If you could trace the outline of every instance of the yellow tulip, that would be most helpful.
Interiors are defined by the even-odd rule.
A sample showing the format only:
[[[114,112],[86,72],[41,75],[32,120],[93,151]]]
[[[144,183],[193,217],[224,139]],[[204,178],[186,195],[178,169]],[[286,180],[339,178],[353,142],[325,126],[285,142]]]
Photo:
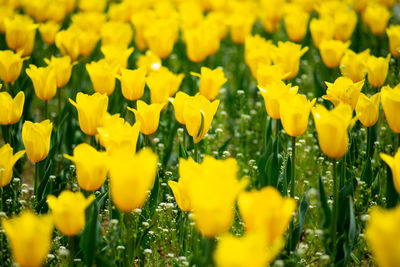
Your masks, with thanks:
[[[8,92],[0,92],[0,125],[11,125],[17,123],[20,119],[22,115],[25,99],[25,95],[23,91],[21,91],[15,96],[14,100]]]
[[[6,18],[4,22],[5,26],[5,31],[7,46],[11,49],[15,51],[22,51],[22,56],[27,56],[31,54],[33,50],[36,32],[37,24],[34,24],[32,20],[29,16],[23,15],[16,15],[11,19]]]
[[[187,190],[190,200],[191,206],[193,210],[196,229],[204,236],[209,237],[215,237],[229,230],[234,218],[234,204],[237,196],[244,188],[247,184],[247,180],[237,180],[237,173],[239,168],[235,159],[218,160],[206,155],[203,161],[199,166],[190,160],[180,171],[180,179],[190,179],[188,191]]]
[[[391,87],[387,86],[382,87],[381,92],[381,99],[382,105],[387,122],[391,130],[396,133],[400,133],[400,122],[398,114],[400,114],[400,87],[398,84],[396,87],[392,89]]]
[[[238,204],[240,213],[246,228],[247,232],[253,232],[258,233],[266,238],[266,244],[269,246],[280,240],[286,231],[293,215],[296,205],[295,200],[287,197],[282,197],[278,190],[272,187],[265,187],[258,191],[254,190],[250,192],[244,192],[239,195],[238,200]]]
[[[78,58],[79,54],[79,41],[77,37],[77,32],[71,28],[66,29],[68,30],[62,30],[57,33],[55,37],[55,43],[61,54],[65,56],[65,55],[69,55],[72,61],[74,61]]]
[[[196,27],[188,29],[184,31],[184,39],[186,46],[186,50],[188,58],[193,62],[201,62],[208,56],[214,54],[219,50],[220,42],[219,38],[218,33],[215,29],[210,28],[204,23]]]
[[[271,49],[273,46],[271,40],[267,40],[258,35],[252,36],[248,35],[245,40],[245,53],[244,57],[246,63],[249,67],[253,76],[256,77],[260,66],[269,66],[272,60],[271,57]]]
[[[393,56],[394,57],[398,57],[400,54],[400,25],[390,25],[390,27],[386,29],[386,32],[389,39],[389,45],[390,51]]]
[[[5,32],[5,25],[4,23],[6,19],[10,19],[15,15],[14,10],[11,6],[3,5],[1,6],[0,7],[0,33],[4,34]]]
[[[299,69],[300,62],[300,58],[308,51],[308,47],[301,48],[301,45],[296,44],[288,41],[289,42],[278,42],[278,46],[273,49],[272,54],[272,60],[275,65],[280,65],[284,73],[288,73],[287,79],[291,79],[297,76]]]
[[[333,17],[335,29],[334,34],[335,39],[345,42],[349,40],[351,37],[356,26],[357,22],[357,15],[355,11],[347,8],[345,9],[340,9],[336,12],[334,13],[334,17]]]
[[[125,99],[132,101],[140,99],[143,95],[145,86],[146,78],[146,68],[142,67],[135,70],[122,69],[121,72],[121,76],[117,76],[117,77],[121,82],[121,90],[123,95]]]
[[[284,19],[285,29],[288,36],[291,41],[295,42],[299,42],[304,39],[305,36],[307,32],[308,26],[308,22],[310,17],[309,13],[305,12],[303,9],[296,6],[296,7],[292,9],[285,14],[283,18]]]
[[[379,116],[379,109],[380,93],[375,94],[369,98],[365,95],[361,93],[358,99],[357,104],[355,109],[356,111],[357,116],[361,123],[366,127],[371,127],[376,124],[377,121]]]
[[[107,95],[103,94],[95,93],[93,95],[89,95],[78,92],[75,103],[72,99],[69,99],[70,103],[75,106],[78,112],[78,118],[80,127],[83,132],[88,135],[97,135],[97,128],[103,126],[107,110],[108,104],[108,99]]]
[[[122,148],[122,151],[118,153],[119,157],[112,158],[110,162],[110,188],[112,200],[118,209],[124,212],[130,212],[137,208],[141,208],[146,200],[149,192],[153,185],[157,169],[157,163],[158,159],[157,155],[147,148],[142,150],[135,154]]]
[[[231,37],[234,42],[238,44],[243,44],[245,41],[246,37],[250,35],[251,33],[252,28],[255,21],[254,15],[234,14],[227,23],[230,29],[230,31]]]
[[[107,18],[106,14],[102,13],[94,12],[79,12],[77,13],[76,13],[71,16],[72,24],[73,26],[85,31],[87,30],[91,30],[97,32],[95,33],[100,33],[103,26],[106,22]]]
[[[50,45],[54,44],[55,40],[56,33],[58,32],[61,27],[61,25],[52,21],[48,21],[48,22],[40,24],[38,29],[41,37],[44,42],[45,43],[50,46]]]
[[[46,58],[44,60],[48,66],[52,67],[55,71],[57,87],[61,88],[67,85],[70,79],[72,71],[72,67],[77,63],[71,63],[71,57],[67,55],[63,57],[56,57],[52,56],[50,60]]]
[[[400,222],[400,206],[398,206],[390,210],[385,210],[379,207],[374,207],[370,213],[370,218],[367,224],[365,232],[365,237],[378,266],[383,267],[400,266],[400,234],[398,226]]]
[[[192,207],[190,199],[189,190],[190,182],[197,174],[200,169],[200,164],[197,163],[191,158],[186,159],[180,158],[179,163],[179,173],[180,177],[178,182],[172,181],[168,181],[168,185],[169,185],[173,193],[176,202],[179,208],[183,211],[188,212],[192,210]]]
[[[176,94],[175,98],[171,98],[169,99],[172,104],[174,108],[175,117],[177,121],[183,125],[185,125],[185,121],[183,115],[183,110],[186,103],[186,102],[192,97],[181,91]]]
[[[189,135],[193,137],[194,144],[201,141],[210,128],[214,116],[218,108],[219,104],[219,99],[211,102],[203,96],[198,93],[195,97],[188,98],[183,108],[183,118]]]
[[[279,100],[280,112],[280,118],[284,129],[287,134],[291,136],[296,137],[301,135],[307,130],[309,116],[311,109],[314,104],[316,100],[315,97],[311,102],[306,99],[304,95],[297,94],[295,95],[288,95],[288,97],[283,98]]]
[[[7,185],[11,182],[13,173],[13,168],[16,162],[25,154],[24,150],[18,152],[13,155],[13,148],[8,144],[6,144],[1,147],[0,148],[0,188],[1,188]]]
[[[15,82],[18,78],[20,75],[23,62],[27,58],[22,58],[22,51],[15,53],[13,51],[9,50],[4,50],[0,51],[0,78],[5,82]]]
[[[55,225],[61,233],[68,236],[72,236],[76,235],[84,229],[85,223],[85,211],[88,206],[92,203],[95,198],[93,194],[86,198],[84,196],[81,192],[73,192],[65,190],[57,197],[53,195],[47,195],[47,201],[48,205],[51,210],[54,220]]]
[[[132,40],[133,35],[133,31],[130,24],[124,22],[114,21],[110,21],[102,25],[100,34],[102,42],[102,45],[117,45],[125,47],[128,47]]]
[[[90,55],[94,49],[100,38],[98,33],[90,29],[85,31],[80,30],[76,30],[77,32],[77,36],[79,44],[79,55],[86,57]]]
[[[267,246],[265,239],[263,236],[256,233],[246,233],[241,237],[234,236],[231,234],[225,234],[218,239],[218,244],[214,254],[214,259],[217,267],[245,267],[249,266],[256,267],[264,267],[269,265],[279,253],[284,246],[284,241],[281,239],[271,246]]]
[[[22,128],[22,140],[25,147],[28,159],[32,162],[35,163],[39,162],[46,158],[49,152],[50,143],[52,128],[52,124],[48,119],[39,123],[34,123],[29,121],[25,121]]]
[[[388,9],[384,6],[380,4],[376,3],[371,3],[373,4],[368,4],[365,10],[362,15],[363,21],[368,25],[371,30],[373,34],[379,35],[384,33],[389,19],[390,19],[391,15]]]
[[[339,103],[334,109],[329,111],[323,105],[318,105],[312,109],[312,113],[314,118],[315,126],[317,131],[319,144],[320,148],[324,154],[331,158],[335,159],[339,159],[346,153],[348,145],[348,128],[352,122],[352,109],[350,105]]]
[[[133,152],[136,152],[136,147],[139,135],[140,127],[140,122],[137,122],[132,126],[117,114],[109,116],[105,119],[104,126],[98,128],[98,134],[101,145],[106,148],[109,155],[112,155],[114,151],[117,151],[119,147],[123,146]]]
[[[320,44],[319,49],[322,59],[325,65],[330,68],[335,68],[340,65],[339,64],[342,58],[344,53],[349,46],[351,42],[344,42],[337,40],[323,40]]]
[[[264,29],[269,33],[273,33],[277,31],[278,30],[280,26],[283,13],[283,8],[282,8],[286,2],[285,0],[269,0],[267,1],[263,0],[265,1],[261,1],[261,14],[260,18]]]
[[[150,90],[151,103],[160,103],[165,105],[168,101],[168,97],[172,96],[178,91],[182,81],[184,77],[184,74],[175,74],[169,71],[166,67],[161,67],[158,71],[152,72],[146,79],[146,83]]]
[[[160,69],[162,65],[161,59],[156,55],[149,50],[147,51],[146,51],[145,55],[141,55],[136,62],[136,65],[140,68],[142,67],[146,69],[146,74],[148,74],[154,71],[156,71]]]
[[[278,80],[271,83],[264,87],[259,88],[262,96],[263,96],[265,103],[266,110],[269,116],[274,119],[280,119],[281,115],[280,114],[280,109],[279,100],[291,94],[294,95],[299,91],[297,86],[291,88],[291,84],[286,85],[283,81]]]
[[[103,59],[96,62],[92,62],[88,64],[86,64],[86,68],[88,73],[94,89],[97,93],[104,94],[108,96],[112,94],[115,88],[115,77],[117,73],[117,68],[108,64],[105,59]]]
[[[53,228],[53,220],[51,215],[45,215],[40,217],[34,214],[30,211],[23,211],[18,217],[14,217],[11,219],[3,220],[2,223],[5,233],[10,243],[13,257],[20,267],[38,267],[43,265],[50,250]]]
[[[80,0],[78,5],[79,9],[80,10],[84,12],[96,12],[100,13],[104,11],[106,8],[107,4],[107,0],[100,0],[96,1],[88,0]]]
[[[167,57],[171,54],[174,45],[178,35],[178,23],[175,19],[171,18],[169,19],[160,19],[156,20],[151,24],[147,25],[146,30],[144,34],[145,35],[145,39],[148,45],[150,50],[159,57],[163,59]]]
[[[369,49],[365,50],[362,52],[358,53],[358,54],[349,49],[345,52],[345,53],[341,60],[340,64],[340,68],[342,75],[347,77],[351,79],[355,83],[363,80],[364,79],[367,72],[367,62],[369,55]]]
[[[57,91],[57,87],[56,76],[54,68],[50,67],[51,66],[45,67],[37,67],[31,64],[26,71],[27,75],[31,78],[34,88],[36,96],[40,99],[44,101],[48,101],[54,97]]]
[[[222,69],[221,68],[217,68],[213,70],[210,69],[206,67],[201,67],[201,74],[195,73],[190,73],[195,76],[200,77],[200,86],[199,90],[200,94],[204,96],[209,100],[211,101],[215,99],[218,94],[218,93],[222,86],[227,80]]]
[[[333,39],[335,28],[334,29],[334,24],[331,18],[327,17],[328,18],[321,18],[319,19],[313,18],[310,23],[310,30],[313,41],[316,47],[319,48],[320,44],[323,40],[329,40]]]
[[[327,94],[321,97],[331,102],[336,106],[342,103],[350,105],[353,110],[356,106],[360,93],[364,84],[364,80],[356,83],[353,83],[351,79],[346,77],[338,77],[334,83],[325,82],[327,86]]]
[[[98,190],[105,181],[108,170],[108,160],[106,152],[99,152],[94,148],[87,144],[83,143],[75,147],[73,152],[73,156],[68,155],[64,153],[64,157],[70,160],[75,163],[76,169],[76,174],[77,180],[79,187],[87,191],[93,191]]]
[[[138,100],[137,103],[137,109],[133,109],[129,107],[128,106],[128,110],[134,112],[136,119],[140,124],[140,132],[146,135],[149,135],[153,133],[157,130],[159,123],[160,113],[164,105],[159,103],[150,104],[150,105],[146,104],[144,101]]]
[[[149,9],[145,9],[134,13],[131,17],[131,21],[134,27],[135,31],[135,43],[139,50],[143,50],[147,49],[148,46],[147,41],[145,36],[146,26],[148,25],[149,21],[154,21],[156,16],[154,11]]]
[[[390,57],[389,53],[386,58],[382,57],[369,56],[367,62],[368,78],[368,82],[373,86],[378,88],[379,87],[383,85],[386,79],[388,73]]]
[[[383,161],[389,166],[392,172],[393,180],[394,185],[397,192],[400,192],[400,151],[399,149],[393,157],[389,155],[382,153],[380,153],[380,156]]]
[[[256,76],[259,88],[260,87],[265,87],[274,82],[277,81],[285,79],[288,75],[288,72],[287,74],[283,73],[283,72],[282,68],[278,65],[268,65],[260,64],[258,68],[257,74]]]
[[[109,65],[115,67],[118,74],[122,73],[121,72],[121,69],[125,69],[127,68],[128,60],[134,49],[133,47],[129,48],[124,48],[126,47],[119,45],[115,44],[113,45],[103,45],[101,48],[102,53],[104,54],[105,60]]]

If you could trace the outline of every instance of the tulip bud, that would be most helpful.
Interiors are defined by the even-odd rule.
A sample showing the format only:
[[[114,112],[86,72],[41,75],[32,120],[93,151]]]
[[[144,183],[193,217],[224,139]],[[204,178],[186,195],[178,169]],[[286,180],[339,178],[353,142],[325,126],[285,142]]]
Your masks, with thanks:
[[[314,118],[315,126],[317,131],[319,144],[320,148],[324,154],[331,158],[335,159],[339,159],[346,153],[348,145],[348,128],[352,122],[352,110],[349,105],[341,103],[333,109],[329,111],[323,105],[318,105],[312,109],[312,113]]]
[[[13,257],[20,267],[42,266],[44,263],[50,250],[53,228],[53,220],[51,215],[38,216],[29,211],[23,211],[18,217],[14,217],[11,219],[2,220],[2,225],[6,235],[10,243]]]
[[[382,105],[387,122],[391,130],[396,133],[400,133],[400,122],[399,118],[400,110],[400,86],[398,85],[392,89],[391,87],[387,86],[382,87],[381,92],[381,99]]]
[[[93,194],[87,198],[80,192],[62,191],[58,198],[53,195],[47,195],[47,201],[48,205],[51,210],[54,220],[56,226],[61,233],[68,236],[72,236],[76,235],[84,229],[85,223],[85,211],[88,206],[92,203],[95,198]]]
[[[0,125],[11,125],[17,123],[20,119],[22,115],[25,99],[25,95],[23,91],[21,91],[15,96],[14,100],[7,92],[0,92]]]
[[[95,93],[93,95],[89,95],[78,92],[75,103],[72,99],[69,99],[70,103],[75,106],[78,112],[78,118],[80,127],[83,132],[88,135],[97,135],[97,128],[103,126],[107,110],[108,104],[108,99],[107,95],[103,94]]]
[[[199,90],[200,94],[204,96],[209,100],[211,101],[215,99],[218,94],[218,93],[222,86],[227,80],[222,69],[221,68],[217,68],[213,70],[210,69],[206,67],[202,67],[201,70],[201,74],[193,73],[191,73],[192,75],[200,77],[200,86]]]
[[[64,153],[64,157],[74,162],[76,166],[76,174],[79,187],[87,191],[93,191],[98,190],[105,181],[108,170],[107,164],[108,160],[106,152],[99,152],[94,148],[87,144],[84,143],[79,145],[74,148],[73,156],[70,156]]]
[[[8,82],[8,83],[16,81],[20,75],[23,62],[27,58],[21,58],[22,52],[22,51],[15,53],[13,51],[9,50],[4,50],[0,51],[0,77],[4,82]]]
[[[34,88],[36,96],[41,100],[46,101],[52,99],[55,95],[57,91],[57,86],[55,70],[51,66],[45,67],[41,67],[37,68],[36,66],[31,64],[26,71],[27,75],[31,78]]]
[[[366,127],[371,127],[376,124],[377,121],[379,116],[379,109],[380,93],[377,93],[369,98],[365,95],[361,93],[356,106],[356,113],[358,118],[362,124]]]
[[[22,128],[22,140],[25,147],[28,159],[32,162],[35,163],[39,162],[46,158],[49,152],[51,134],[52,130],[52,124],[48,119],[39,123],[34,123],[29,121],[25,121]]]
[[[13,148],[8,144],[6,144],[1,147],[0,148],[0,188],[1,188],[7,185],[11,182],[13,174],[13,168],[16,162],[25,154],[25,150],[20,151],[16,153],[13,156]]]
[[[125,99],[132,101],[140,99],[143,95],[145,86],[146,78],[146,68],[142,67],[135,70],[122,69],[121,74],[121,76],[117,76],[117,77],[121,82],[121,90],[123,95]]]
[[[128,106],[128,110],[134,112],[137,122],[138,120],[140,124],[140,132],[146,135],[149,135],[153,133],[157,130],[159,123],[160,112],[164,105],[162,104],[156,103],[148,105],[143,101],[139,100],[137,102],[137,109],[133,109],[129,107]]]
[[[373,86],[378,88],[379,87],[383,85],[386,79],[388,73],[390,57],[391,57],[389,53],[386,58],[382,57],[369,56],[367,62],[368,78],[368,82]]]

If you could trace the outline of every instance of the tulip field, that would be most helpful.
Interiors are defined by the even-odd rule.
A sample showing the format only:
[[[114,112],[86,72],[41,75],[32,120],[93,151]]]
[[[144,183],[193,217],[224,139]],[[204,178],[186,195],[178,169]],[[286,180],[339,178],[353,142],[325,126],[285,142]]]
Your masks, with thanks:
[[[157,266],[253,267],[274,266],[400,266],[400,1],[393,0],[0,0],[0,266],[96,266],[100,267]]]

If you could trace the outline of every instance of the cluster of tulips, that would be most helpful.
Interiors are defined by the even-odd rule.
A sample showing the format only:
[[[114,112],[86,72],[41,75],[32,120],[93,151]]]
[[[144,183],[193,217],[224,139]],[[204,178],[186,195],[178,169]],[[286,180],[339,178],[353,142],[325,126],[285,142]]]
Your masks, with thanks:
[[[382,161],[375,163],[375,142],[381,138],[392,142],[394,134],[400,136],[400,31],[398,15],[399,4],[394,0],[234,0],[0,0],[0,121],[3,143],[0,149],[0,209],[1,215],[0,250],[1,262],[8,266],[14,262],[23,267],[45,265],[56,245],[69,243],[63,237],[69,237],[70,265],[74,266],[80,256],[87,266],[112,266],[116,261],[106,264],[100,253],[113,250],[109,244],[99,248],[115,218],[120,222],[119,243],[127,247],[120,263],[124,266],[136,266],[143,246],[142,238],[152,226],[141,234],[129,217],[146,210],[140,221],[145,217],[156,226],[154,209],[165,197],[159,187],[164,182],[180,210],[175,219],[183,227],[196,229],[197,243],[188,249],[187,241],[182,242],[183,253],[199,266],[267,266],[277,259],[296,263],[298,243],[302,241],[310,195],[302,189],[304,174],[296,157],[296,143],[307,131],[318,140],[319,149],[331,162],[331,208],[328,203],[320,171],[311,174],[318,184],[318,205],[324,215],[323,226],[311,225],[323,229],[324,250],[333,265],[344,266],[357,258],[353,253],[357,240],[364,237],[378,266],[398,266],[400,247],[399,235],[400,207],[397,202],[400,191],[400,149],[393,157],[391,149],[379,154]],[[264,155],[245,155],[259,162],[255,177],[242,176],[240,153],[230,153],[228,143],[217,146],[228,150],[225,157],[205,155],[204,141],[213,131],[213,121],[228,108],[230,118],[245,110],[236,110],[232,95],[245,90],[247,106],[264,100],[266,112],[257,120],[266,120],[265,131],[257,136],[255,150],[264,150]],[[387,163],[385,194],[386,209],[373,206],[371,195],[365,196],[369,215],[366,225],[356,222],[358,201],[356,172],[371,193],[373,185],[380,187],[376,173],[380,173]],[[29,204],[15,207],[20,197],[16,173],[31,187]],[[233,58],[234,71],[222,64],[225,54]],[[353,151],[365,148],[366,156],[354,160]],[[378,131],[378,124],[388,125],[391,131]],[[304,84],[303,80],[312,80],[314,92]],[[107,210],[107,224],[100,220],[100,214]],[[371,47],[363,47],[364,38],[373,40]],[[314,64],[314,73],[305,71],[307,64]],[[157,148],[161,138],[166,151]],[[174,138],[177,131],[183,132],[182,138]],[[183,239],[189,239],[184,231],[179,233]],[[222,121],[235,127],[236,121]],[[52,174],[57,182],[48,182]],[[352,170],[362,166],[362,173]],[[366,142],[360,133],[366,131]],[[289,137],[281,135],[281,127]],[[166,171],[174,174],[166,179]],[[172,154],[178,165],[173,166]],[[231,139],[239,137],[233,132]]]

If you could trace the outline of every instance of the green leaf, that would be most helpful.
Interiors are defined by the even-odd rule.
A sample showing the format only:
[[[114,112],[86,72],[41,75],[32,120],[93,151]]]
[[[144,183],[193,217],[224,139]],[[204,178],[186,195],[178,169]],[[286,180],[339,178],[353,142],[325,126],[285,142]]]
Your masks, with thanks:
[[[187,150],[186,150],[181,142],[179,142],[179,158],[183,158],[186,159],[188,158],[188,154]]]
[[[160,184],[159,179],[159,172],[157,172],[153,187],[150,194],[149,201],[149,207],[148,212],[149,218],[152,218],[154,214],[156,207],[157,209],[158,203],[159,185]]]
[[[201,123],[197,134],[196,137],[199,137],[202,133],[204,129],[204,113],[202,112],[200,112],[201,116]]]
[[[318,188],[319,192],[318,196],[319,200],[318,203],[323,212],[324,216],[322,222],[323,220],[323,226],[321,226],[325,229],[329,229],[331,220],[331,210],[327,202],[326,194],[324,189],[322,181],[321,176],[319,176],[318,181]]]
[[[394,186],[394,184],[391,170],[389,166],[387,166],[387,170],[386,172],[387,176],[386,185],[386,194],[387,208],[392,208],[396,206],[398,201],[398,194]]]
[[[308,193],[310,189],[306,191],[301,200],[299,210],[299,222],[293,232],[292,236],[293,239],[291,251],[295,250],[295,249],[297,245],[300,240],[301,234],[303,230],[306,214],[309,204],[309,200],[307,196]]]
[[[372,174],[371,159],[368,157],[366,160],[361,177],[361,180],[365,182],[368,186],[369,187],[371,186],[372,182]]]

